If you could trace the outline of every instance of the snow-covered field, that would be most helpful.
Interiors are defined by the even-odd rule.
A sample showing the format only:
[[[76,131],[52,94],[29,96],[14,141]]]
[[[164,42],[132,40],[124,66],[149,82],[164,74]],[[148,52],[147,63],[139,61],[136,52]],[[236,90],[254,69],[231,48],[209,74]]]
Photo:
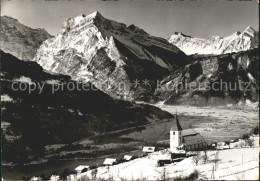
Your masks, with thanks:
[[[224,141],[228,141],[243,137],[241,135],[248,133],[259,124],[259,115],[258,102],[256,103],[248,103],[245,105],[231,105],[215,107],[196,107],[180,105],[177,106],[158,104],[152,106],[160,107],[159,108],[172,114],[178,113],[180,123],[183,128],[186,129],[192,128],[197,132],[201,134],[208,144],[215,142]],[[146,125],[144,130],[132,132],[121,136],[122,137],[130,138],[136,140],[144,140],[151,143],[169,140],[169,132],[171,127],[175,125],[174,121],[164,121],[166,120],[152,124]]]
[[[160,105],[161,104],[155,105],[158,107],[173,114],[177,111],[180,116],[180,123],[183,125],[187,121],[193,120],[192,127],[197,132],[201,134],[208,142],[208,143],[216,141],[229,141],[236,138],[241,138],[243,134],[248,133],[255,127],[259,125],[259,112],[258,103],[251,103],[249,102],[245,105],[231,105],[220,107],[202,107],[182,106]],[[189,118],[189,120],[182,118],[183,115]]]
[[[87,178],[93,180],[93,176],[97,179],[112,180],[159,180],[163,179],[164,174],[167,179],[171,180],[177,177],[183,177],[187,176],[191,173],[196,169],[200,173],[198,179],[209,180],[211,179],[216,180],[258,180],[259,176],[259,147],[255,148],[246,148],[223,150],[218,152],[218,159],[216,170],[213,178],[213,165],[215,168],[215,163],[216,155],[217,151],[208,151],[207,154],[209,158],[205,165],[201,159],[197,166],[193,161],[192,157],[185,158],[184,160],[160,167],[157,166],[157,160],[160,158],[170,157],[169,151],[165,150],[149,154],[148,156],[123,163],[117,165],[100,167],[97,170],[96,175],[92,173],[94,171],[91,170],[87,172],[77,175],[77,180],[83,179]],[[203,152],[199,152],[199,154],[203,155]]]

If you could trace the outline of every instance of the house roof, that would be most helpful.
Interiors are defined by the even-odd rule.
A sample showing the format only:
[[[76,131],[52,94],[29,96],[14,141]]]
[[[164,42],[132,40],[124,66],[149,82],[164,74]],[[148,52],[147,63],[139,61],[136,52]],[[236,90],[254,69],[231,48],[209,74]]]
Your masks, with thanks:
[[[89,166],[85,165],[81,165],[75,168],[76,171],[81,171],[85,168],[89,168]]]
[[[37,177],[33,176],[30,180],[31,181],[36,181],[40,180],[39,177]]]
[[[192,145],[200,143],[206,143],[202,136],[200,134],[197,134],[193,135],[188,135],[183,137],[184,141],[186,145]]]
[[[128,155],[124,155],[123,159],[125,160],[129,160],[133,157],[129,155]]]
[[[141,151],[146,152],[154,152],[155,151],[155,147],[148,147],[147,146],[143,147],[143,150]]]
[[[115,161],[116,163],[116,159],[110,158],[106,158],[103,164],[106,165],[112,165]]]
[[[55,180],[60,178],[60,176],[56,175],[52,175],[50,178],[50,180]]]
[[[217,146],[223,146],[227,143],[224,142],[217,142]]]
[[[167,154],[163,153],[159,153],[157,157],[158,160],[167,160],[171,159],[171,154],[165,153]]]

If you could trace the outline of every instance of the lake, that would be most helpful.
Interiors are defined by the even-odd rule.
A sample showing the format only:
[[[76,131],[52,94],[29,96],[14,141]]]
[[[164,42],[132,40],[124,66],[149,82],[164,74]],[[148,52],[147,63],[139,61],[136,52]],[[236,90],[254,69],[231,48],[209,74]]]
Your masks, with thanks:
[[[58,175],[66,168],[73,170],[78,166],[81,165],[87,165],[92,166],[96,165],[100,166],[104,161],[105,157],[103,158],[90,159],[80,160],[57,160],[35,165],[23,166],[17,166],[13,167],[7,166],[2,166],[2,175],[3,179],[10,180],[19,180],[23,177],[28,177],[30,178],[34,176],[39,176],[44,174],[45,176],[54,175]],[[123,157],[123,156],[127,154],[136,156],[140,154],[142,152],[139,150],[137,151],[132,151],[128,153],[123,153],[111,156],[113,158],[119,159]]]

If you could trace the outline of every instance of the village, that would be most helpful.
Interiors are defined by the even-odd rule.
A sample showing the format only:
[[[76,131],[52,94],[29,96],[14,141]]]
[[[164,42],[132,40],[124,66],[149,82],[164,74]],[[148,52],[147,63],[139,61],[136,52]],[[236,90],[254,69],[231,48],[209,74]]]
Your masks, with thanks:
[[[51,181],[67,180],[71,181],[82,180],[194,180],[198,179],[215,180],[258,180],[259,176],[258,170],[259,170],[258,158],[259,150],[259,138],[258,127],[250,134],[246,134],[240,139],[232,140],[224,142],[218,142],[208,145],[202,136],[193,129],[183,129],[178,119],[177,112],[176,115],[176,121],[170,130],[170,148],[157,147],[150,145],[142,147],[142,152],[139,156],[125,155],[120,159],[112,158],[105,158],[103,164],[100,166],[90,166],[87,164],[77,166],[74,171],[68,170],[61,175],[53,175],[48,179]],[[33,181],[39,181],[43,179],[35,176],[30,179]]]

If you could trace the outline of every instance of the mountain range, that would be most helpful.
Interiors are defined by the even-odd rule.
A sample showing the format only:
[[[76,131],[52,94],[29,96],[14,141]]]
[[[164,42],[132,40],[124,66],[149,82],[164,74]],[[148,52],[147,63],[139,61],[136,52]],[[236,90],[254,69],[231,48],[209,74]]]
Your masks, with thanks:
[[[194,54],[211,55],[211,54],[216,55],[231,53],[236,52],[244,51],[256,48],[258,47],[259,39],[259,33],[252,28],[253,27],[248,26],[242,33],[238,31],[231,35],[224,38],[223,38],[219,36],[215,36],[208,38],[199,38],[193,37],[176,32],[170,37],[168,41],[173,44],[177,46],[177,47],[188,55]]]
[[[143,30],[134,25],[126,26],[125,24],[106,19],[99,12],[95,12],[87,16],[83,15],[67,19],[62,26],[61,30],[58,35],[44,42],[37,51],[34,61],[40,64],[45,69],[52,72],[70,75],[75,81],[88,81],[92,83],[97,87],[110,95],[118,98],[132,100],[145,96],[146,90],[141,86],[139,93],[132,85],[133,81],[137,79],[141,80],[148,79],[152,85],[156,79],[160,79],[171,71],[176,70],[188,63],[187,56],[175,46],[171,44],[162,38],[151,36]],[[124,83],[124,90],[120,90],[119,83]],[[111,83],[110,87],[101,87],[105,84]]]
[[[29,59],[38,63],[46,71],[70,76],[74,81],[81,82],[90,82],[96,87],[110,96],[118,99],[143,101],[148,102],[166,101],[172,97],[181,97],[184,95],[172,90],[166,92],[158,89],[158,83],[167,85],[174,82],[179,84],[178,81],[170,80],[176,78],[188,82],[196,80],[199,76],[203,81],[207,80],[212,83],[219,79],[212,75],[222,75],[226,78],[231,71],[237,72],[232,75],[232,79],[242,81],[241,76],[237,71],[243,69],[245,75],[243,81],[248,80],[253,81],[254,88],[249,96],[241,91],[235,96],[231,93],[211,94],[201,94],[205,97],[209,98],[215,96],[222,98],[230,97],[238,102],[242,97],[248,98],[254,101],[257,99],[256,93],[258,90],[258,71],[251,67],[259,64],[257,49],[258,47],[258,33],[249,26],[242,33],[238,32],[225,38],[217,36],[208,39],[196,38],[179,33],[176,33],[168,40],[158,37],[154,37],[135,25],[128,25],[104,18],[98,11],[88,15],[82,14],[76,17],[66,19],[62,26],[60,31],[56,36],[52,37],[43,29],[32,29],[21,24],[17,20],[7,17],[1,17],[4,27],[2,32],[4,39],[0,42],[6,45],[1,48],[6,52],[10,53],[17,57],[34,57]],[[12,52],[8,47],[20,46],[16,49],[13,47]],[[23,42],[31,42],[25,46]],[[31,34],[33,38],[39,41],[32,41]],[[24,59],[28,60],[28,58],[19,58]],[[185,77],[189,74],[189,78]],[[173,103],[177,101],[169,101]]]

